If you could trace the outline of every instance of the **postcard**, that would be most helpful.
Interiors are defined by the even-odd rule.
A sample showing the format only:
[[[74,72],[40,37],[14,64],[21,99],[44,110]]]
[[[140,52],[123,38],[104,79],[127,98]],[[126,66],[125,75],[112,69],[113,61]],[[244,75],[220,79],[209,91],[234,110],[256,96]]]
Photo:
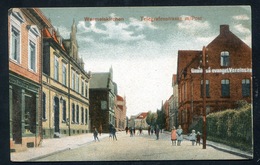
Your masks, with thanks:
[[[252,41],[252,29],[251,6],[190,6],[108,7],[11,8],[8,12],[9,101],[10,131],[10,156],[12,162],[73,161],[112,161],[183,160],[246,160],[253,159],[253,112]]]

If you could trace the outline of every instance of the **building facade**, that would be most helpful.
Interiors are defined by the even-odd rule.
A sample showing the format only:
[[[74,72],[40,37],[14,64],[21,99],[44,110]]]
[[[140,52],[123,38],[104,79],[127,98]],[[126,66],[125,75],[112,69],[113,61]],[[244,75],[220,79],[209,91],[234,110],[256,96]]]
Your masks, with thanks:
[[[42,62],[41,58],[42,54],[42,38],[41,29],[46,24],[42,21],[41,14],[38,9],[23,9],[13,8],[8,11],[8,17],[9,59],[9,102],[10,124],[10,147],[11,151],[20,151],[30,147],[36,147],[40,145],[42,135],[41,128],[41,90],[42,92],[41,83],[41,79],[42,71],[41,66]]]
[[[78,54],[78,47],[76,37],[76,25],[74,20],[71,30],[70,38],[65,40],[60,36],[59,32],[55,30],[53,26],[50,25],[43,30],[44,39],[43,40],[43,63],[42,86],[43,89],[42,94],[42,118],[43,134],[44,138],[49,138],[67,136],[85,133],[89,132],[89,86],[90,74],[85,71],[83,61]]]
[[[124,98],[118,95],[116,97],[116,103],[115,118],[115,126],[117,129],[118,130],[124,130],[127,125],[126,124],[126,100],[125,96]]]
[[[178,91],[177,76],[175,73],[172,78],[172,83],[173,93],[169,100],[168,99],[169,103],[169,125],[170,129],[172,129],[174,125],[177,129],[178,125]]]
[[[220,25],[220,34],[211,42],[206,47],[206,114],[224,110],[230,108],[236,108],[236,101],[244,100],[251,103],[252,75],[252,59],[251,48],[230,31],[228,25]],[[178,86],[178,98],[179,102],[178,117],[178,121],[182,126],[186,133],[192,124],[196,124],[197,119],[203,114],[203,85],[201,60],[202,54],[202,50],[195,51],[191,50],[180,50],[178,53],[178,64],[177,68]]]
[[[148,113],[149,112],[143,112],[139,114],[138,114],[134,120],[135,121],[135,125],[134,123],[136,129],[142,128],[143,129],[148,129],[148,125],[149,126],[146,121],[146,120]]]
[[[116,85],[113,81],[113,71],[111,67],[109,71],[110,72],[93,73],[91,74],[90,89],[90,116],[91,128],[95,127],[98,128],[102,128],[102,132],[109,132],[111,125],[115,126],[115,112],[116,106],[115,102],[117,93],[116,86]]]

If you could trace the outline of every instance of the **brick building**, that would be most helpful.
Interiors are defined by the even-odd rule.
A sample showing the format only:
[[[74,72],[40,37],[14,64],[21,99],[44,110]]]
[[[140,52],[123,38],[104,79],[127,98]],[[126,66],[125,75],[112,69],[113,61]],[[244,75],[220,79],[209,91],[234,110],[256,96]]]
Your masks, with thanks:
[[[240,100],[244,100],[251,103],[252,75],[252,67],[251,48],[230,31],[228,25],[220,25],[220,34],[211,42],[206,47],[206,59],[207,63],[206,76],[206,114],[236,107],[236,102]],[[177,75],[178,89],[178,100],[179,104],[178,115],[178,121],[182,126],[186,133],[192,124],[196,124],[198,117],[202,115],[203,105],[202,89],[203,84],[201,64],[200,62],[202,54],[202,50],[179,50],[178,53]]]
[[[116,107],[115,103],[117,92],[116,85],[113,81],[113,71],[111,67],[109,71],[110,72],[106,72],[92,73],[91,76],[90,86],[89,90],[90,94],[89,100],[90,99],[90,122],[91,128],[95,127],[98,128],[102,128],[102,132],[109,132],[109,130],[112,125],[115,126],[115,111]]]
[[[115,127],[119,130],[124,130],[126,126],[126,100],[125,96],[124,98],[118,95],[116,97],[116,103],[115,118]]]
[[[47,25],[43,22],[40,11],[36,9],[23,9],[13,8],[8,11],[8,18],[9,58],[9,102],[10,124],[10,147],[11,151],[17,151],[26,150],[27,147],[34,147],[39,145],[42,137],[41,134],[41,77],[42,72],[41,68],[42,60],[41,62],[42,51],[42,40],[41,29]]]

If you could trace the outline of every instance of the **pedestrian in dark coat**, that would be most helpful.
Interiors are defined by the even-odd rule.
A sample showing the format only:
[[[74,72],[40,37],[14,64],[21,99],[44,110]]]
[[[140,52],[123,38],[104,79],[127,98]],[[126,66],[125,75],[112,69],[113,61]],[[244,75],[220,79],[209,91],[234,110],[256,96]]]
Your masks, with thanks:
[[[148,135],[150,135],[151,131],[151,127],[149,125],[148,127]]]
[[[125,128],[126,134],[128,134],[128,127]]]
[[[156,140],[159,140],[159,134],[160,130],[158,124],[156,127],[156,132],[155,130],[156,136]]]
[[[198,130],[196,137],[196,146],[198,142],[199,146],[200,144],[200,140],[201,136],[199,131]]]
[[[113,140],[116,139],[117,140],[116,134],[116,130],[115,127],[113,127],[112,132]]]
[[[93,134],[95,143],[97,139],[99,142],[98,133],[98,132],[96,128],[95,127]]]

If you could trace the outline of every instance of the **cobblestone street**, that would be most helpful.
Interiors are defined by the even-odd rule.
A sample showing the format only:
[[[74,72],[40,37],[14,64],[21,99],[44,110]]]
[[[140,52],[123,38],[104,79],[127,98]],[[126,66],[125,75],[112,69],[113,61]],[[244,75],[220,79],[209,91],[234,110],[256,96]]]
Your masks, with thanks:
[[[100,140],[100,142],[95,142],[87,143],[77,148],[72,149],[57,153],[44,158],[35,160],[36,161],[116,161],[139,160],[226,160],[230,159],[234,160],[245,160],[245,158],[215,149],[209,146],[208,145],[206,149],[202,149],[202,145],[198,146],[192,146],[190,141],[184,140],[181,146],[172,146],[171,143],[169,134],[165,133],[160,134],[160,139],[157,141],[155,135],[148,136],[146,131],[144,135],[136,135],[131,138],[129,134],[127,135],[123,132],[118,132],[117,135],[118,140],[113,140],[106,137]]]

